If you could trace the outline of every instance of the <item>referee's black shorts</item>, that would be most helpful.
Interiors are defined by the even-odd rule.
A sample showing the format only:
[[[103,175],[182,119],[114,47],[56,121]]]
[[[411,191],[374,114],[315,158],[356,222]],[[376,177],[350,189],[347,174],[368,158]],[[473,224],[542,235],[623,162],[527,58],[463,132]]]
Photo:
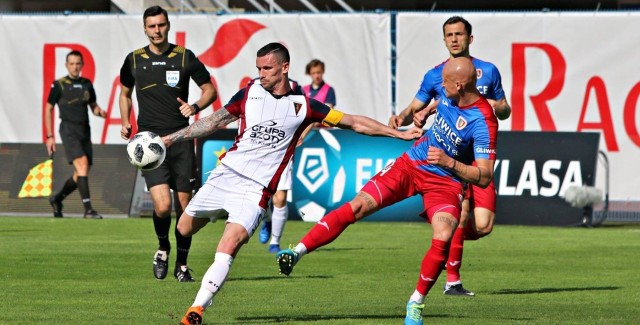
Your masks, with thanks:
[[[89,165],[92,165],[92,157],[93,155],[91,139],[91,134],[89,125],[64,122],[64,121],[60,124],[59,131],[64,147],[66,156],[69,164],[72,164],[74,160],[83,156],[87,156]]]
[[[178,192],[186,192],[191,193],[194,189],[196,178],[196,164],[194,146],[194,141],[184,141],[175,143],[168,148],[164,162],[156,169],[148,171],[142,171],[148,189],[156,185],[164,184],[168,184],[171,189]]]

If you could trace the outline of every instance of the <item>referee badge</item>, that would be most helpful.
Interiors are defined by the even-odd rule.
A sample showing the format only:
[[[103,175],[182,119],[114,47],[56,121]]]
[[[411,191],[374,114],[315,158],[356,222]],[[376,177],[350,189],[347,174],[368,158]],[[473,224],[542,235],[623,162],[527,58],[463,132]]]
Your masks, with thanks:
[[[180,71],[166,71],[166,80],[167,84],[171,87],[175,87],[178,83],[180,78]]]

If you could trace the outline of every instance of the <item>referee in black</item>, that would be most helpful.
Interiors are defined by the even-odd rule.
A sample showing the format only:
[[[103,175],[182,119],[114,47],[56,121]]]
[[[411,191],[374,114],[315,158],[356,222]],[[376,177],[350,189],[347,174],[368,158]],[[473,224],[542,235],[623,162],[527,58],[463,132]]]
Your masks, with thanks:
[[[45,108],[45,128],[47,136],[46,145],[49,155],[56,151],[53,126],[53,106],[58,105],[61,122],[59,127],[59,131],[69,164],[74,165],[74,173],[64,184],[61,190],[57,194],[50,196],[49,201],[53,208],[53,216],[59,218],[63,217],[62,210],[63,206],[62,201],[77,188],[80,194],[85,211],[83,218],[102,219],[101,215],[92,208],[88,180],[89,169],[92,164],[92,151],[91,134],[87,106],[89,106],[93,114],[102,118],[106,117],[106,112],[96,104],[96,95],[91,81],[80,76],[83,65],[83,57],[79,51],[72,51],[67,54],[65,66],[68,71],[68,75],[53,82]]]
[[[150,42],[148,46],[135,50],[127,55],[120,71],[121,92],[119,100],[122,127],[121,134],[123,140],[132,137],[130,115],[132,104],[132,93],[135,86],[139,112],[137,120],[139,131],[151,131],[162,136],[172,133],[189,125],[189,118],[211,104],[217,98],[217,92],[211,81],[209,72],[197,58],[192,51],[168,42],[168,35],[170,27],[167,11],[159,6],[153,6],[146,9],[143,15],[144,32]],[[161,166],[151,171],[142,171],[154,205],[153,222],[159,245],[153,259],[153,274],[158,279],[165,279],[168,269],[168,259],[171,248],[169,237],[171,223],[172,189],[176,215],[179,219],[192,196],[196,179],[194,141],[187,141],[168,148],[165,160]],[[184,237],[174,228],[176,240],[177,252],[174,275],[179,282],[194,282],[186,262],[191,244],[191,237]],[[192,104],[188,104],[190,77],[202,91],[200,99]]]

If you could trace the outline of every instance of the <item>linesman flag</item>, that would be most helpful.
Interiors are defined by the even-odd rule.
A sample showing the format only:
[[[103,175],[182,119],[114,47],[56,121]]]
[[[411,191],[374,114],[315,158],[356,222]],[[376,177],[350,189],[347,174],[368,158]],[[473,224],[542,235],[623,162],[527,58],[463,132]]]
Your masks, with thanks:
[[[29,173],[26,178],[19,193],[18,198],[37,197],[47,197],[51,195],[52,189],[53,159],[51,158],[30,169]]]

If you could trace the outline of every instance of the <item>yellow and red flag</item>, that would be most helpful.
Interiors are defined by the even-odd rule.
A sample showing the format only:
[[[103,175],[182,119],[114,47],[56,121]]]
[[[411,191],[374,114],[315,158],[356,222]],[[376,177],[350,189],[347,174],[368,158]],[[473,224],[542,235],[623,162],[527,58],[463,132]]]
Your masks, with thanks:
[[[36,197],[46,197],[51,195],[52,191],[52,179],[53,169],[52,165],[53,161],[51,158],[31,168],[23,184],[18,196],[19,198]]]

